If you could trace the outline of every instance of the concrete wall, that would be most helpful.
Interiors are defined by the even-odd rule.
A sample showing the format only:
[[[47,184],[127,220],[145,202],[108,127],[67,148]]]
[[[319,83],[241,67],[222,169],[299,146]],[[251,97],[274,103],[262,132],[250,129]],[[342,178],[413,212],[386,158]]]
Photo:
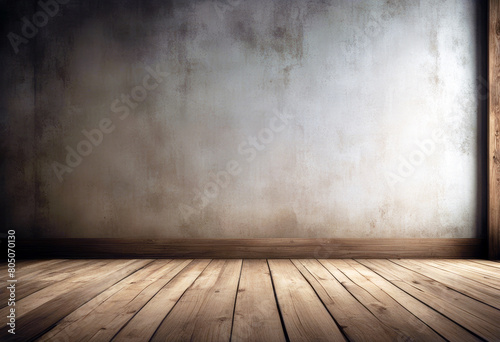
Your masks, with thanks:
[[[470,0],[423,1],[266,1],[262,0],[202,1],[60,1],[48,7],[31,2],[5,5],[3,30],[2,131],[4,225],[15,228],[22,237],[196,237],[231,238],[282,237],[385,237],[462,238],[483,236],[484,213],[482,165],[484,98],[484,79],[483,3]]]

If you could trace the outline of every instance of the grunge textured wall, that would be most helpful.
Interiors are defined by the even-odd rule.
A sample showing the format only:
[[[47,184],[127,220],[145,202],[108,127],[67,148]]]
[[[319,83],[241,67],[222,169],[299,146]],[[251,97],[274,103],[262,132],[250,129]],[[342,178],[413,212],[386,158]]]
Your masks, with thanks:
[[[155,238],[184,237],[235,238],[280,237],[447,237],[463,238],[484,236],[484,121],[485,109],[484,2],[468,0],[424,1],[349,1],[345,0],[283,1],[246,0],[184,1],[114,1],[45,0],[26,2],[2,1],[2,74],[1,111],[3,225],[17,229],[19,237],[118,237]]]

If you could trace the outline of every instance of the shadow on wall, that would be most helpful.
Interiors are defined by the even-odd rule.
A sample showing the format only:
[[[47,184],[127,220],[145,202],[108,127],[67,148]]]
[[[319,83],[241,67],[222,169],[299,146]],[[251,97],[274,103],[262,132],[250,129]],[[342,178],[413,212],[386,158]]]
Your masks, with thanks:
[[[103,237],[170,238],[181,237],[234,238],[282,237],[386,237],[457,238],[482,237],[484,224],[484,178],[485,118],[484,84],[485,76],[484,3],[470,0],[424,1],[241,1],[112,1],[45,0],[2,4],[2,32],[4,39],[0,57],[5,70],[1,88],[3,226],[16,229],[18,237]]]

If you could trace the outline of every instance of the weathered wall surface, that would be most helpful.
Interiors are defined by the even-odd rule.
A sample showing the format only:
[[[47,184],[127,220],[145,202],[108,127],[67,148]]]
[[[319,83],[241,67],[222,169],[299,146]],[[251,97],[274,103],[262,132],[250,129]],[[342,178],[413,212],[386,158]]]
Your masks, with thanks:
[[[483,213],[480,147],[484,101],[479,2],[466,0],[428,1],[192,1],[99,1],[69,1],[5,5],[2,88],[3,222],[24,237],[212,237],[217,238],[296,237],[482,237]]]

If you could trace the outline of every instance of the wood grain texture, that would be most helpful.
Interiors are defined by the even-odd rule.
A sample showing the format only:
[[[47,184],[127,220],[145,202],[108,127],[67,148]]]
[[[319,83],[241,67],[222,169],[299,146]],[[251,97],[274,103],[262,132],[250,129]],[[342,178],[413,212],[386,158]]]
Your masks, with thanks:
[[[269,269],[266,260],[244,260],[242,268],[235,309],[231,341],[238,342],[246,341],[251,342],[271,341],[282,342],[286,340],[281,324],[280,317],[274,295]]]
[[[435,331],[441,336],[450,341],[460,341],[464,342],[483,341],[456,323],[441,314],[429,306],[423,303],[407,293],[403,291],[393,284],[358,262],[353,260],[345,260],[349,265],[368,280],[374,284],[390,296],[406,309]]]
[[[488,111],[488,207],[488,220],[489,258],[493,260],[500,260],[500,0],[489,0],[489,23],[488,64],[489,68],[488,77],[489,88]]]
[[[320,341],[344,341],[346,340],[337,325],[313,290],[290,260],[269,260],[269,265],[278,302],[281,312],[288,337],[291,342]]]
[[[391,328],[384,324],[354,297],[345,288],[325,267],[316,260],[303,259],[301,260],[291,260],[294,264],[314,289],[331,315],[335,318],[344,334],[348,337],[349,341],[371,341],[375,342],[396,341],[398,337],[402,337],[396,330]]]
[[[387,260],[362,260],[361,263],[409,294],[438,311],[445,316],[481,337],[489,341],[496,341],[500,335],[500,311],[483,303],[477,301],[461,293],[454,290],[435,280],[395,264]]]
[[[497,341],[500,334],[500,311],[492,306],[500,296],[500,289],[481,282],[485,275],[490,280],[499,279],[498,262],[477,260],[411,259],[386,260],[368,259],[360,260],[346,259],[242,260],[170,260],[71,260],[60,263],[40,262],[41,274],[34,263],[21,263],[36,275],[22,274],[27,282],[40,278],[60,280],[18,301],[16,305],[16,335],[9,335],[5,326],[0,332],[0,341],[53,341],[57,342],[100,341],[266,341],[332,341],[339,340],[360,341]],[[73,273],[82,266],[85,272]],[[0,314],[6,315],[5,309]]]
[[[394,260],[393,262],[397,264],[429,278],[438,281],[449,288],[473,298],[487,305],[500,309],[500,298],[498,295],[498,289],[493,288],[477,281],[481,277],[477,274],[474,276],[465,272],[459,274],[453,271],[454,269],[453,265],[448,265],[445,267],[441,267],[440,264],[430,261],[415,263],[411,260]]]
[[[358,272],[351,266],[343,260],[319,260],[329,271],[351,294],[355,298],[376,316],[381,322],[398,332],[398,337],[395,341],[410,341],[415,338],[418,341],[445,341],[441,337],[420,320],[413,314],[395,300],[382,289],[371,282]]]
[[[237,289],[240,276],[242,260],[213,260],[194,283],[180,299],[161,324],[151,340],[152,342],[167,341],[230,341],[232,322]]]
[[[35,308],[49,302],[58,296],[68,293],[79,287],[86,281],[88,281],[108,270],[111,271],[125,263],[121,260],[112,260],[108,261],[98,261],[86,267],[80,269],[81,272],[63,281],[58,282],[54,282],[49,286],[47,286],[15,302],[18,313],[17,317],[19,318],[28,313]],[[3,307],[0,311],[0,315],[4,315],[8,313],[9,307]],[[23,286],[22,284],[19,288]]]
[[[496,269],[500,268],[500,262],[484,260],[474,259],[475,260],[470,260],[470,262],[477,263]]]
[[[489,276],[500,278],[500,271],[493,268],[488,265],[475,262],[471,260],[451,260],[443,259],[443,261],[454,264],[455,265],[460,267],[464,267],[470,270]],[[453,263],[453,261],[458,261],[457,263]]]
[[[480,269],[474,268],[464,264],[456,263],[450,263],[449,261],[431,260],[424,260],[420,265],[424,264],[433,266],[440,269],[450,272],[462,278],[466,279],[470,287],[477,288],[479,282],[479,288],[491,287],[496,290],[500,290],[500,274],[492,272],[488,273]],[[488,298],[480,295],[481,299],[490,305],[494,306]],[[495,298],[500,303],[500,298],[496,298],[496,293],[491,299]],[[410,262],[413,260],[406,260]],[[468,294],[473,297],[475,296]]]
[[[20,300],[25,297],[43,289],[48,286],[52,285],[56,282],[61,281],[77,274],[78,272],[85,271],[85,266],[89,266],[93,262],[89,260],[73,261],[68,260],[63,262],[40,265],[40,268],[26,270],[24,267],[18,267],[16,273],[18,282],[23,284],[16,291],[16,300]],[[7,299],[9,295],[6,291],[0,293],[0,308],[7,306]]]
[[[211,260],[205,259],[198,259],[193,261],[178,274],[141,309],[114,338],[113,341],[144,342],[149,341],[163,320],[185,292],[193,283],[208,265]]]
[[[107,299],[99,304],[91,311],[87,313],[87,308],[82,307],[73,312],[73,317],[68,320],[65,319],[60,322],[47,334],[41,337],[40,341],[50,341],[64,337],[78,336],[77,341],[109,341],[130,319],[139,310],[178,272],[190,262],[183,260],[156,260],[156,261],[139,270],[124,280],[114,285],[108,290],[113,292]],[[121,288],[117,291],[113,288],[117,286]]]
[[[63,293],[57,295],[50,300],[35,306],[29,311],[24,313],[16,322],[16,328],[19,334],[13,335],[9,334],[7,329],[0,330],[0,341],[30,341],[47,330],[63,318],[71,313],[86,302],[122,279],[130,275],[151,262],[151,260],[131,260],[129,261],[123,261],[119,264],[109,263],[100,270],[94,272],[86,277],[81,277],[80,282],[77,287]],[[29,301],[30,296],[23,298],[24,301]],[[33,306],[31,302],[28,306]]]
[[[486,241],[481,239],[300,239],[269,238],[265,239],[161,239],[157,240],[137,239],[47,239],[18,241],[18,255],[27,258],[143,258],[222,258],[226,259],[255,258],[415,258],[481,258],[486,256]]]

